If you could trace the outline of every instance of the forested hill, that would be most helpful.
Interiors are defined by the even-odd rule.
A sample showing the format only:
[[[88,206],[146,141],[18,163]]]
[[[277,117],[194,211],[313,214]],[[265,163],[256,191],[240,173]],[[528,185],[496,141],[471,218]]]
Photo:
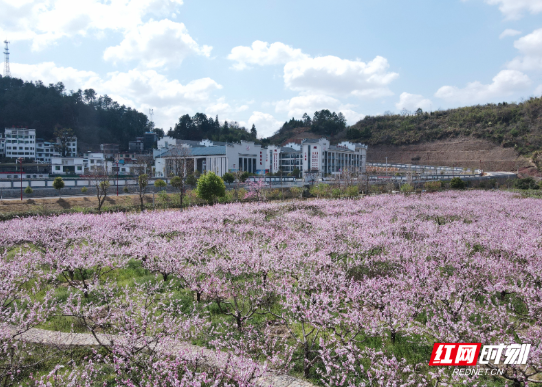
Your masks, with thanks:
[[[332,143],[337,143],[346,139],[371,145],[402,145],[417,144],[461,136],[488,140],[505,148],[514,148],[520,154],[527,155],[542,148],[542,98],[532,98],[522,103],[504,103],[472,106],[429,113],[419,109],[415,112],[405,112],[396,115],[368,116],[351,127],[346,127],[344,117],[326,110],[314,113],[314,119],[305,114],[301,120],[292,119],[284,124],[274,135],[263,141],[267,143],[282,144],[292,139],[313,138],[324,136],[329,137]]]
[[[144,132],[153,127],[146,115],[128,107],[119,104],[106,95],[99,97],[93,89],[72,91],[68,92],[62,83],[45,85],[40,81],[28,82],[15,78],[4,78],[0,76],[0,130],[6,127],[25,127],[37,129],[37,137],[52,140],[55,128],[72,128],[78,138],[80,147],[96,145],[102,143],[118,143],[122,146],[127,146],[128,142],[138,136],[142,136]]]
[[[405,145],[462,136],[489,140],[506,148],[514,148],[519,154],[528,155],[534,151],[542,149],[542,98],[532,98],[522,103],[504,103],[473,106],[429,113],[419,110],[411,114],[398,115],[368,116],[346,130],[344,134],[348,139],[363,142],[370,145]]]

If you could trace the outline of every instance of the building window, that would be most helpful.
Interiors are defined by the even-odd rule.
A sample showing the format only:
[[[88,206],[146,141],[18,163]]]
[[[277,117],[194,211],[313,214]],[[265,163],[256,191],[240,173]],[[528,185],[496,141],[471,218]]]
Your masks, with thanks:
[[[60,166],[55,166],[55,170],[59,171],[60,170]]]

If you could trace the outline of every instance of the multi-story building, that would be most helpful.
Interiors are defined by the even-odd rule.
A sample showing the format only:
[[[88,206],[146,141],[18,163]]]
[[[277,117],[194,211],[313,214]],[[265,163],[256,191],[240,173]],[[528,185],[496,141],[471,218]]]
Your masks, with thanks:
[[[180,143],[180,140],[177,139],[169,136],[165,136],[157,140],[157,146],[158,150],[163,149],[169,149],[169,148],[177,146],[178,142]]]
[[[260,145],[250,142],[243,141],[236,143],[213,142],[209,140],[197,141],[177,140],[176,146],[154,152],[155,158],[155,172],[157,176],[169,176],[175,173],[175,169],[178,168],[180,158],[186,161],[186,168],[190,169],[187,173],[198,171],[202,173],[209,171],[215,172],[217,175],[222,176],[227,172],[245,171],[256,174],[264,174],[265,161],[263,161],[265,156]]]
[[[0,133],[0,157],[5,157],[5,138],[3,133]]]
[[[45,163],[51,163],[52,157],[60,157],[60,154],[57,149],[58,143],[48,142],[43,139],[38,138],[36,141],[36,152],[35,159],[40,162]]]
[[[66,149],[66,153],[65,157],[76,157],[77,155],[77,139],[74,135],[65,143]],[[61,139],[57,137],[57,148],[59,149],[59,153],[60,153],[62,146]]]
[[[120,148],[119,144],[100,144],[100,149],[106,159],[111,159],[115,157],[119,152]]]
[[[157,143],[158,137],[156,133],[152,132],[146,132],[143,137],[144,149],[146,151],[150,151],[154,148]]]
[[[84,174],[85,168],[85,160],[81,157],[65,157],[53,156],[51,159],[51,167],[53,175],[80,175]]]
[[[7,158],[23,158],[34,159],[36,151],[36,129],[16,128],[5,128],[5,154]]]
[[[103,153],[89,153],[82,157],[51,157],[51,164],[52,174],[59,175],[88,175],[97,172],[102,173],[110,169],[104,156]]]
[[[344,142],[337,145],[331,145],[327,139],[323,138],[318,140],[303,140],[300,144],[292,143],[282,146],[271,146],[264,148],[254,142],[226,143],[221,143],[204,140],[200,142],[196,141],[176,140],[174,146],[169,145],[169,141],[160,141],[159,145],[164,147],[154,151],[155,161],[155,169],[157,176],[170,176],[178,165],[179,159],[186,159],[188,169],[201,172],[212,171],[221,176],[225,173],[241,171],[261,175],[281,172],[287,175],[299,171],[300,175],[311,174],[317,174],[321,176],[339,174],[348,171],[352,173],[365,173],[367,145]]]
[[[269,146],[267,150],[267,155],[266,172],[275,173],[281,171],[287,175],[297,169],[303,174],[309,173],[322,175],[339,174],[347,171],[355,173],[365,173],[367,145],[359,144],[347,142],[343,142],[337,145],[331,145],[328,139],[323,138],[318,140],[310,139],[305,139],[299,144],[291,143],[283,147],[273,146]]]
[[[137,152],[135,153],[143,152],[144,148],[144,137],[136,137],[136,140],[134,141],[129,141],[129,151],[132,152]]]

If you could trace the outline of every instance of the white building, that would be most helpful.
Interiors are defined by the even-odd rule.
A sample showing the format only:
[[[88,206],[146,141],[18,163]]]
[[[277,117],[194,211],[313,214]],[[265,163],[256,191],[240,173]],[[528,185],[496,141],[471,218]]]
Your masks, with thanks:
[[[80,175],[84,174],[85,170],[85,160],[81,157],[61,157],[55,156],[51,158],[51,167],[53,175]]]
[[[157,140],[157,148],[160,149],[169,149],[173,147],[176,147],[179,140],[172,137],[166,136],[165,136]]]
[[[66,154],[67,153],[66,157],[76,157],[77,155],[77,137],[73,136],[66,144],[67,150]],[[57,138],[57,145],[61,145],[61,141],[60,138]]]
[[[156,176],[167,177],[174,173],[176,162],[181,158],[186,159],[188,168],[192,169],[186,173],[198,171],[202,173],[207,171],[211,171],[222,177],[227,172],[246,171],[250,173],[259,174],[265,174],[265,155],[260,145],[250,142],[243,141],[233,144],[221,142],[213,142],[209,140],[195,141],[177,140],[177,145],[166,150],[163,148],[154,153],[155,157],[155,172]]]
[[[36,138],[36,129],[12,128],[5,128],[5,154],[7,158],[26,158],[33,159],[35,158]]]
[[[57,143],[48,142],[42,139],[36,139],[36,155],[35,157],[37,161],[45,163],[51,163],[52,157],[61,157],[57,149]]]
[[[97,171],[101,171],[110,170],[110,166],[106,165],[105,157],[103,153],[89,153],[82,157],[60,157],[56,156],[51,158],[51,164],[52,174],[57,175],[87,175]]]
[[[301,140],[301,144],[291,143],[283,147],[275,146],[269,146],[267,150],[267,159],[266,170],[271,173],[278,173],[281,169],[283,173],[288,174],[297,169],[303,174],[310,173],[312,174],[316,173],[321,175],[338,174],[347,171],[356,173],[360,172],[365,173],[367,145],[359,144],[347,142],[343,142],[337,145],[331,145],[328,139],[322,138],[317,140],[311,139]]]
[[[202,174],[206,171],[212,171],[222,176],[227,172],[245,171],[254,174],[261,175],[280,172],[291,175],[297,169],[301,175],[308,173],[323,175],[339,174],[348,171],[352,173],[365,173],[367,145],[344,142],[337,145],[331,145],[328,139],[322,138],[318,140],[301,140],[301,144],[291,143],[284,146],[271,146],[264,148],[252,142],[229,143],[213,142],[208,140],[196,141],[176,140],[176,146],[166,148],[166,141],[158,144],[164,146],[154,152],[156,176],[166,177],[173,174],[179,159],[187,159],[188,173],[198,171]]]

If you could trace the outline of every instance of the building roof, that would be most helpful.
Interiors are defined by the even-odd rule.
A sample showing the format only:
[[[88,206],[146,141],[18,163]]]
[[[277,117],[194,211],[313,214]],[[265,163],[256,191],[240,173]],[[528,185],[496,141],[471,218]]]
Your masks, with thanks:
[[[226,146],[213,146],[211,147],[195,147],[187,148],[190,153],[186,155],[189,157],[194,156],[222,155],[226,154]],[[179,155],[173,149],[161,154],[161,157],[175,157]]]
[[[281,153],[297,153],[301,154],[301,150],[297,150],[289,147],[281,147],[280,149]]]

